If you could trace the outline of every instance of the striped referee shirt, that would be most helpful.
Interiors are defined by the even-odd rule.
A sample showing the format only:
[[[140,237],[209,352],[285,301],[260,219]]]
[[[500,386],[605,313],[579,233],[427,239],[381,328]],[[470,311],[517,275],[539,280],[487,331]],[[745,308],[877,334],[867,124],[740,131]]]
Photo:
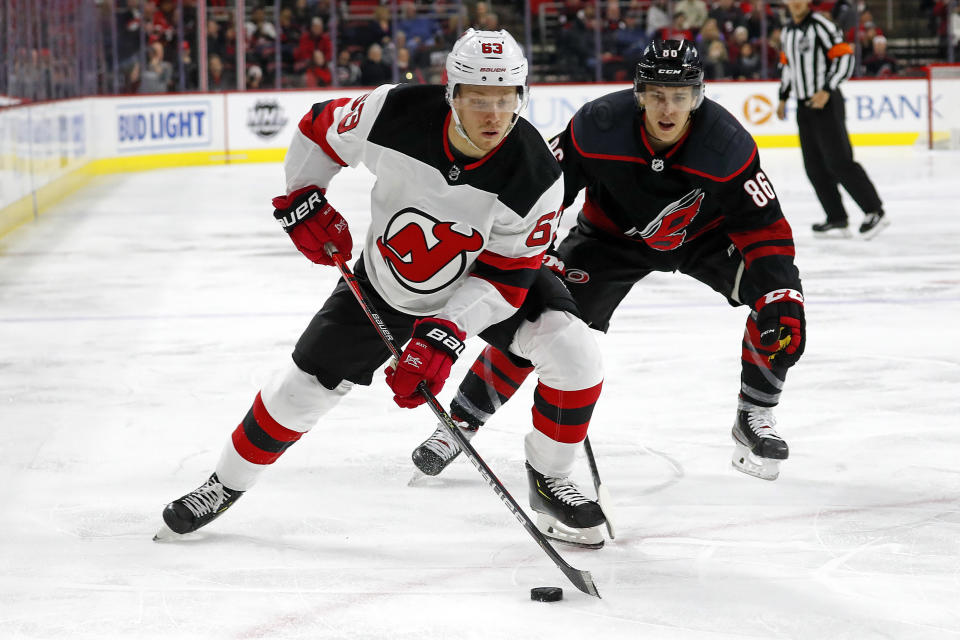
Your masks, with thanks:
[[[800,102],[809,99],[819,90],[835,90],[845,80],[851,76],[854,68],[853,48],[843,40],[842,33],[836,25],[823,15],[811,11],[798,25],[790,19],[781,32],[782,47],[780,57],[781,69],[780,100],[786,100],[792,93]]]

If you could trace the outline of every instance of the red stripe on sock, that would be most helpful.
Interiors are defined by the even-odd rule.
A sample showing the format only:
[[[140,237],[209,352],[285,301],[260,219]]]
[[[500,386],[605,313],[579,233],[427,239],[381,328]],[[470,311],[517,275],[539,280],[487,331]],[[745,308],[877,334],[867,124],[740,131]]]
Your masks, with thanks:
[[[271,464],[280,456],[282,452],[274,453],[265,451],[255,446],[246,436],[242,423],[235,430],[232,435],[232,442],[235,449],[242,458],[252,463],[264,465]]]
[[[595,403],[598,399],[601,393],[602,381],[595,386],[585,389],[569,391],[563,391],[552,388],[540,382],[537,387],[537,392],[549,403],[562,409],[571,408],[569,409],[585,407]]]
[[[580,425],[561,425],[544,416],[535,407],[532,409],[533,423],[534,427],[549,438],[557,442],[575,444],[584,440],[587,434],[589,423],[585,423]]]
[[[285,428],[273,419],[269,414],[262,401],[261,394],[259,391],[253,404],[253,410],[254,418],[261,429],[274,439],[283,442],[294,442],[301,438],[303,433]]]
[[[504,354],[498,349],[492,346],[487,346],[483,351],[482,356],[487,358],[491,363],[495,367],[507,376],[518,386],[520,385],[534,368],[532,367],[518,367]]]
[[[477,359],[469,369],[484,381],[488,386],[492,386],[500,395],[510,398],[515,393],[517,389],[502,379],[488,366],[481,359]]]

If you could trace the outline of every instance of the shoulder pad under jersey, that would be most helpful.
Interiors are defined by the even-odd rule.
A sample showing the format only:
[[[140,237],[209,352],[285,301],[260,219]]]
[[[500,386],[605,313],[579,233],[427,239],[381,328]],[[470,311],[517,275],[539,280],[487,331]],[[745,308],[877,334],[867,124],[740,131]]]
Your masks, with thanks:
[[[634,121],[637,109],[635,96],[632,89],[625,89],[601,97],[587,103],[574,115],[571,125],[574,143],[578,151],[585,156],[615,156],[627,158],[639,157],[639,151],[634,133]]]
[[[755,140],[727,110],[712,100],[706,99],[695,114],[690,134],[676,162],[700,175],[716,181],[728,181],[743,171],[756,158],[757,146]]]

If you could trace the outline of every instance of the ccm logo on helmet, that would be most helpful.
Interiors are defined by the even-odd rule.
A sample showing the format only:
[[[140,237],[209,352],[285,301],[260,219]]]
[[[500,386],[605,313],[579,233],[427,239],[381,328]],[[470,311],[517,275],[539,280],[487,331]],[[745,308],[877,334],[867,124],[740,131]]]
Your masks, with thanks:
[[[319,192],[315,191],[308,196],[307,200],[299,205],[295,210],[291,211],[288,215],[278,219],[281,226],[285,229],[295,224],[314,211],[315,207],[321,207],[325,204],[325,200],[321,198]]]

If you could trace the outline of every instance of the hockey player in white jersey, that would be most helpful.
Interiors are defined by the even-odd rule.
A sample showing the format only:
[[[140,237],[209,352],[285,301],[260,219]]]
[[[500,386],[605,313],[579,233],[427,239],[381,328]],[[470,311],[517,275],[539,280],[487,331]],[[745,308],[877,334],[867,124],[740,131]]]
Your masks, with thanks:
[[[519,362],[531,362],[538,375],[531,430],[524,440],[531,506],[538,514],[538,527],[548,536],[593,548],[602,545],[603,510],[583,494],[569,478],[603,381],[599,348],[561,282],[540,263],[554,234],[563,195],[562,171],[542,137],[520,114],[528,99],[527,64],[520,47],[506,31],[468,31],[458,40],[446,62],[446,86],[383,85],[361,97],[336,99],[314,105],[301,121],[285,159],[286,195],[273,199],[274,214],[297,248],[316,264],[334,265],[324,246],[331,242],[346,260],[354,249],[348,222],[326,198],[327,187],[342,168],[364,165],[377,177],[371,195],[371,222],[353,270],[394,336],[406,345],[397,364],[384,370],[396,404],[409,409],[425,402],[416,387],[423,381],[434,394],[440,391],[467,338],[477,335]],[[369,385],[390,354],[342,279],[298,340],[288,367],[268,380],[225,445],[214,472],[202,486],[165,506],[159,539],[197,531],[229,508],[285,450],[322,420],[355,384]]]

